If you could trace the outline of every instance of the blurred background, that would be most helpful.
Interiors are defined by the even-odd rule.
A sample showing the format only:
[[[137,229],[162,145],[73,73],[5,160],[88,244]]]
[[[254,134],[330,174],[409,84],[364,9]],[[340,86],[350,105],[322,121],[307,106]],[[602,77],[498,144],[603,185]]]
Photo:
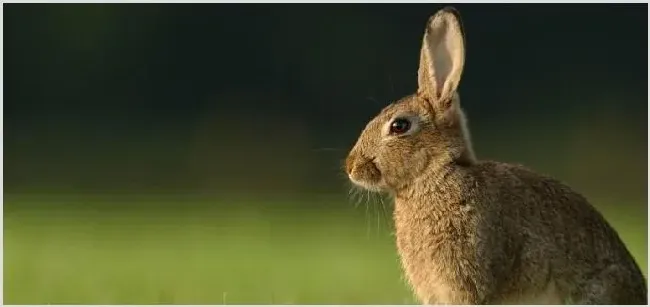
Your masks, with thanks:
[[[10,304],[402,304],[415,302],[402,278],[392,236],[391,203],[375,195],[349,193],[350,186],[340,164],[366,122],[388,103],[415,91],[420,43],[427,18],[443,6],[438,4],[4,4],[4,302]],[[647,271],[647,153],[648,60],[647,4],[629,5],[458,4],[467,36],[467,59],[460,90],[479,158],[520,163],[560,179],[586,195],[616,228],[643,269]]]

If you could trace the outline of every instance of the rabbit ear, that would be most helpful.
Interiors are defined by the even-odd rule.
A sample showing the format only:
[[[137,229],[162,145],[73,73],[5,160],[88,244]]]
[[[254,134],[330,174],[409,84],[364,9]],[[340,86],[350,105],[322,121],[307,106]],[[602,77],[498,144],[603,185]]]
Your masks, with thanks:
[[[464,64],[465,56],[464,39],[461,26],[460,16],[454,8],[448,7],[439,11],[429,19],[425,32],[421,51],[418,78],[419,93],[424,94],[427,99],[433,103],[435,108],[445,108],[450,106],[452,98],[457,89],[461,76]]]

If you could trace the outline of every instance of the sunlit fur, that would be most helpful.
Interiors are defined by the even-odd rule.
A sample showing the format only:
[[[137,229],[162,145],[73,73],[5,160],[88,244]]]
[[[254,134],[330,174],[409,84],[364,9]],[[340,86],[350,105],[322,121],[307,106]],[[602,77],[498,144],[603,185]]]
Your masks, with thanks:
[[[497,162],[477,160],[474,154],[457,90],[464,64],[465,50],[459,15],[455,10],[447,7],[430,18],[425,31],[418,72],[418,92],[388,106],[369,122],[350,151],[345,163],[346,173],[353,183],[367,190],[385,192],[393,197],[396,243],[406,279],[421,302],[427,304],[560,304],[568,302],[576,304],[647,304],[646,282],[638,266],[615,231],[584,197],[559,181],[536,173],[522,166]],[[402,135],[391,135],[387,130],[391,120],[405,114],[417,121],[414,130]]]

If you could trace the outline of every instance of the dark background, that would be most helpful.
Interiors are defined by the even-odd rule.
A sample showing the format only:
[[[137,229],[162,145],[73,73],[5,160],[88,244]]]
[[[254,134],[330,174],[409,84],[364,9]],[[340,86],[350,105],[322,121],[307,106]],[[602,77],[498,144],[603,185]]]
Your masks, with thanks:
[[[32,207],[31,216],[45,217],[54,213],[75,221],[75,210],[114,208],[142,205],[139,197],[154,197],[153,207],[170,203],[172,215],[203,205],[226,217],[235,205],[219,199],[245,199],[264,216],[282,216],[292,221],[308,219],[301,210],[355,214],[364,209],[348,209],[348,183],[340,165],[362,128],[383,106],[415,90],[420,45],[426,19],[444,5],[429,4],[4,4],[4,177],[5,213],[19,225],[27,224],[19,213]],[[647,248],[647,36],[647,5],[592,4],[588,5],[494,4],[458,4],[466,34],[467,58],[460,91],[479,158],[521,163],[565,181],[584,194],[611,219],[625,226],[626,240],[632,240],[645,269]],[[27,294],[44,275],[34,273],[33,279],[16,280],[12,303],[79,302],[134,303],[137,298],[78,298],[73,291],[68,300],[44,295],[39,302]],[[27,247],[16,247],[15,258],[23,261],[14,271],[16,277],[35,269],[40,260],[23,260]],[[392,297],[379,300],[341,296],[332,303],[402,303]],[[39,222],[32,228],[13,231],[16,242],[26,240],[23,234],[51,232]],[[193,303],[197,295],[186,299],[142,298],[143,303],[164,302]],[[292,209],[269,206],[263,199],[276,199]],[[242,303],[269,303],[264,298],[241,298]],[[329,302],[314,295],[294,302]],[[43,237],[30,248],[53,242]],[[386,255],[394,254],[387,235]],[[186,199],[199,194],[201,205]],[[115,209],[116,217],[133,214]],[[156,209],[147,209],[150,216],[161,213]],[[215,303],[208,297],[202,303]]]

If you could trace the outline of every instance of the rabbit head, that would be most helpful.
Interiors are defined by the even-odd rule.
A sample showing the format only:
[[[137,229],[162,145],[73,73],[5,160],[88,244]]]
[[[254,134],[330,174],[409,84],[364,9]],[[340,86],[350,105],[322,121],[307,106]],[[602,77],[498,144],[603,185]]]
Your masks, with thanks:
[[[448,7],[437,12],[428,21],[422,44],[418,74],[418,89],[416,93],[401,99],[385,108],[367,124],[347,157],[345,168],[349,178],[355,184],[366,189],[379,192],[397,192],[430,173],[450,163],[461,163],[470,164],[474,162],[474,157],[465,123],[465,117],[460,107],[460,100],[456,91],[461,77],[465,56],[464,41],[460,18],[456,10]]]

